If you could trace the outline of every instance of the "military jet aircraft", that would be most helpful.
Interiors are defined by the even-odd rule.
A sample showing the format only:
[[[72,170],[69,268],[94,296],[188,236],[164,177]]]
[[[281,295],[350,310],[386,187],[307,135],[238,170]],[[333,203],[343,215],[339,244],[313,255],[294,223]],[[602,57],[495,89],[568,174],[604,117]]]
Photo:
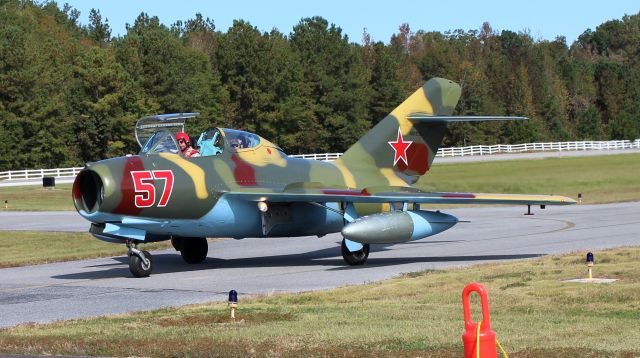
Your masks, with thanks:
[[[367,260],[371,244],[392,244],[422,239],[449,229],[459,221],[456,217],[437,211],[422,210],[420,204],[498,204],[555,205],[574,204],[574,200],[562,196],[444,192],[425,192],[410,186],[429,170],[445,133],[448,123],[465,121],[514,120],[527,119],[520,117],[483,117],[451,116],[461,91],[457,83],[435,77],[427,82],[355,143],[336,161],[328,162],[289,157],[278,146],[255,134],[227,128],[211,128],[202,133],[198,141],[203,156],[187,158],[181,154],[176,138],[177,133],[184,130],[184,122],[198,113],[157,115],[140,119],[136,125],[136,137],[141,147],[140,153],[87,164],[74,181],[72,193],[74,204],[79,214],[91,222],[90,232],[99,239],[127,244],[130,272],[136,277],[150,276],[153,264],[152,255],[137,248],[140,243],[169,240],[187,263],[196,264],[204,261],[208,252],[207,237],[228,237],[238,239],[254,237],[291,237],[342,233],[341,252],[348,265],[363,265]]]

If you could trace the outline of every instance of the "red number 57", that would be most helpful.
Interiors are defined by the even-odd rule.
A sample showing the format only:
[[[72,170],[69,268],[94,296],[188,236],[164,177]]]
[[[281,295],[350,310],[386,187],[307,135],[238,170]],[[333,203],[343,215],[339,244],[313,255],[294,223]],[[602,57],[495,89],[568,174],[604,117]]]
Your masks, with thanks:
[[[156,193],[155,180],[164,180],[164,186],[163,191],[157,206],[160,207],[166,207],[172,193],[174,178],[173,172],[169,170],[156,170],[154,171],[131,171],[131,175],[133,180],[135,194],[134,201],[136,207],[141,208],[145,208],[153,206],[156,201]]]

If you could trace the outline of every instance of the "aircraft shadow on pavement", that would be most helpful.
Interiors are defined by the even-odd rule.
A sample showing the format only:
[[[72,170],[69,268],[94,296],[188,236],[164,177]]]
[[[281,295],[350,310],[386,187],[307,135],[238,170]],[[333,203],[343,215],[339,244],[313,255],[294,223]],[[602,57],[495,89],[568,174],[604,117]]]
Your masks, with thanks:
[[[531,258],[542,256],[545,254],[474,255],[464,256],[388,257],[375,257],[375,253],[389,250],[389,246],[378,246],[371,249],[371,254],[366,264],[361,266],[348,266],[342,259],[339,248],[333,247],[303,253],[230,259],[223,259],[208,257],[203,263],[194,265],[186,264],[182,259],[179,253],[165,252],[153,255],[154,265],[152,276],[165,273],[183,272],[243,268],[269,268],[282,267],[333,266],[326,271],[354,270],[415,263],[437,263],[475,261],[504,260]],[[128,270],[128,257],[113,257],[114,263],[86,266],[88,271],[79,273],[56,275],[51,278],[87,280],[126,277],[133,278]],[[97,267],[97,270],[90,270]]]

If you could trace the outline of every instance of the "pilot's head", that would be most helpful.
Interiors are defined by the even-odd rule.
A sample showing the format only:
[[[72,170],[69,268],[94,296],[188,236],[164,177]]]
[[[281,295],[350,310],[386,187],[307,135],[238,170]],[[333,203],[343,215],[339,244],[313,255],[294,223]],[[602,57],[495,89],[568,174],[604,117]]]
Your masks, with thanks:
[[[237,150],[238,149],[242,148],[242,144],[241,140],[237,138],[234,138],[229,140],[229,143],[232,148]]]
[[[190,139],[188,135],[183,132],[179,132],[176,134],[176,138],[178,142],[178,144],[180,148],[183,152],[189,147],[190,143]]]

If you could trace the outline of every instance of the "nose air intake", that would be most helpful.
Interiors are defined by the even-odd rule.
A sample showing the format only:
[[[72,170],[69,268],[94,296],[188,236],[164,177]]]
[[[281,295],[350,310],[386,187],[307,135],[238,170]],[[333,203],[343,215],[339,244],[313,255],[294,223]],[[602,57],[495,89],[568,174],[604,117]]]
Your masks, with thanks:
[[[104,199],[104,187],[99,175],[93,171],[85,169],[79,173],[74,182],[72,191],[73,201],[75,206],[78,211],[84,211],[89,214],[98,211]]]

